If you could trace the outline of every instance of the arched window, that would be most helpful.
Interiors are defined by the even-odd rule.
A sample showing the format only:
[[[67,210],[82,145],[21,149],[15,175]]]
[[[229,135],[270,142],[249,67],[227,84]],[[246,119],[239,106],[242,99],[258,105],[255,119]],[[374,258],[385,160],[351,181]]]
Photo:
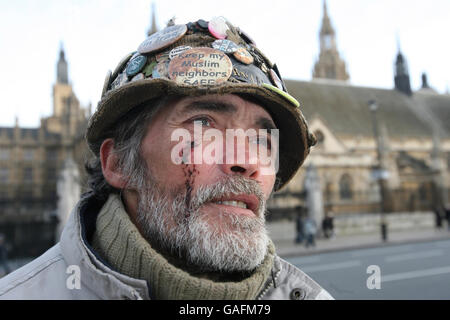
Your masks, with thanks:
[[[349,174],[344,174],[341,178],[339,182],[339,186],[340,198],[343,199],[352,199],[353,195],[353,184],[352,179]]]

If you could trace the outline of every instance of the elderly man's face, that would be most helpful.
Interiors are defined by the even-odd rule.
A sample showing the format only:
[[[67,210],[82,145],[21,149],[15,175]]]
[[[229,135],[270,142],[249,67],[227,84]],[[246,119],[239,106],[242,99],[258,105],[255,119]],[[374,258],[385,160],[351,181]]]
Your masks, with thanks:
[[[265,203],[271,193],[274,186],[276,174],[273,163],[262,165],[259,153],[252,149],[252,144],[257,145],[260,150],[272,155],[277,152],[278,145],[271,135],[258,135],[265,131],[269,132],[275,125],[269,113],[258,104],[245,100],[235,94],[180,98],[162,107],[152,120],[141,146],[141,153],[148,175],[148,185],[138,192],[137,225],[150,242],[155,241],[163,248],[186,257],[189,262],[207,270],[235,271],[252,269],[260,263],[265,256],[268,240],[264,224]],[[238,139],[231,136],[230,129],[254,130],[257,136],[248,135],[245,143],[238,144]],[[180,139],[176,132],[189,133],[192,141]],[[216,136],[221,133],[223,140],[215,138],[211,139],[211,132]],[[195,136],[194,131],[200,128],[201,136]],[[215,161],[205,159],[212,154]],[[195,160],[195,154],[204,156]]]

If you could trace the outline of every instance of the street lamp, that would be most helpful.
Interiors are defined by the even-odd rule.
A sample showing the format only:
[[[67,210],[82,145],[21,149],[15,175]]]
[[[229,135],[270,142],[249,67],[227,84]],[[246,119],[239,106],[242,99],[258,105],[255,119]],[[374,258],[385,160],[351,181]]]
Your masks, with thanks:
[[[382,149],[383,147],[380,138],[378,129],[378,125],[377,114],[378,106],[375,100],[371,100],[367,103],[372,114],[372,121],[374,136],[376,143],[377,158],[376,173],[375,177],[378,181],[380,191],[381,211],[381,235],[383,242],[387,242],[387,232],[388,234],[386,218],[385,214],[388,212],[387,203],[387,195],[386,190],[387,190],[385,181],[386,175],[386,171],[383,166],[382,157]]]

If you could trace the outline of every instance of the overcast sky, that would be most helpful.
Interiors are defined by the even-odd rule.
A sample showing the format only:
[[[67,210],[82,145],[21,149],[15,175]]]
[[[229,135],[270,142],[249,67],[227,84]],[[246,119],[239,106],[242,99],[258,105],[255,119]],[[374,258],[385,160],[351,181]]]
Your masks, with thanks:
[[[56,78],[56,65],[61,41],[69,64],[69,78],[80,101],[84,106],[91,102],[96,108],[107,70],[113,70],[123,56],[132,51],[145,39],[151,16],[151,0],[0,0],[0,126],[12,126],[17,115],[20,125],[29,127],[38,126],[40,118],[52,114],[52,87]],[[413,89],[421,88],[421,72],[427,72],[429,84],[442,94],[450,87],[450,42],[447,35],[450,30],[450,0],[328,0],[328,11],[337,34],[338,50],[346,62],[352,85],[391,89],[393,85],[393,66],[397,51],[397,36],[400,41],[401,49],[408,61]],[[290,79],[309,80],[319,51],[318,34],[323,13],[321,0],[209,0],[154,0],[157,17],[157,25],[161,28],[174,15],[179,24],[222,15],[248,33],[272,62],[276,62],[283,76]]]

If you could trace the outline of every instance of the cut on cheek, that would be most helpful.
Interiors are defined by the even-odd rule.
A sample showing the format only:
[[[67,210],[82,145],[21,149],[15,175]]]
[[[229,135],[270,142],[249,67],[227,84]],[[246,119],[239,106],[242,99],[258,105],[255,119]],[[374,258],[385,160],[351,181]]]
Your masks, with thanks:
[[[198,171],[196,168],[195,164],[188,165],[188,164],[183,163],[181,166],[183,173],[185,181],[186,194],[185,201],[186,208],[185,217],[186,219],[190,217],[191,211],[191,204],[192,194],[195,182],[195,179],[198,173]]]

